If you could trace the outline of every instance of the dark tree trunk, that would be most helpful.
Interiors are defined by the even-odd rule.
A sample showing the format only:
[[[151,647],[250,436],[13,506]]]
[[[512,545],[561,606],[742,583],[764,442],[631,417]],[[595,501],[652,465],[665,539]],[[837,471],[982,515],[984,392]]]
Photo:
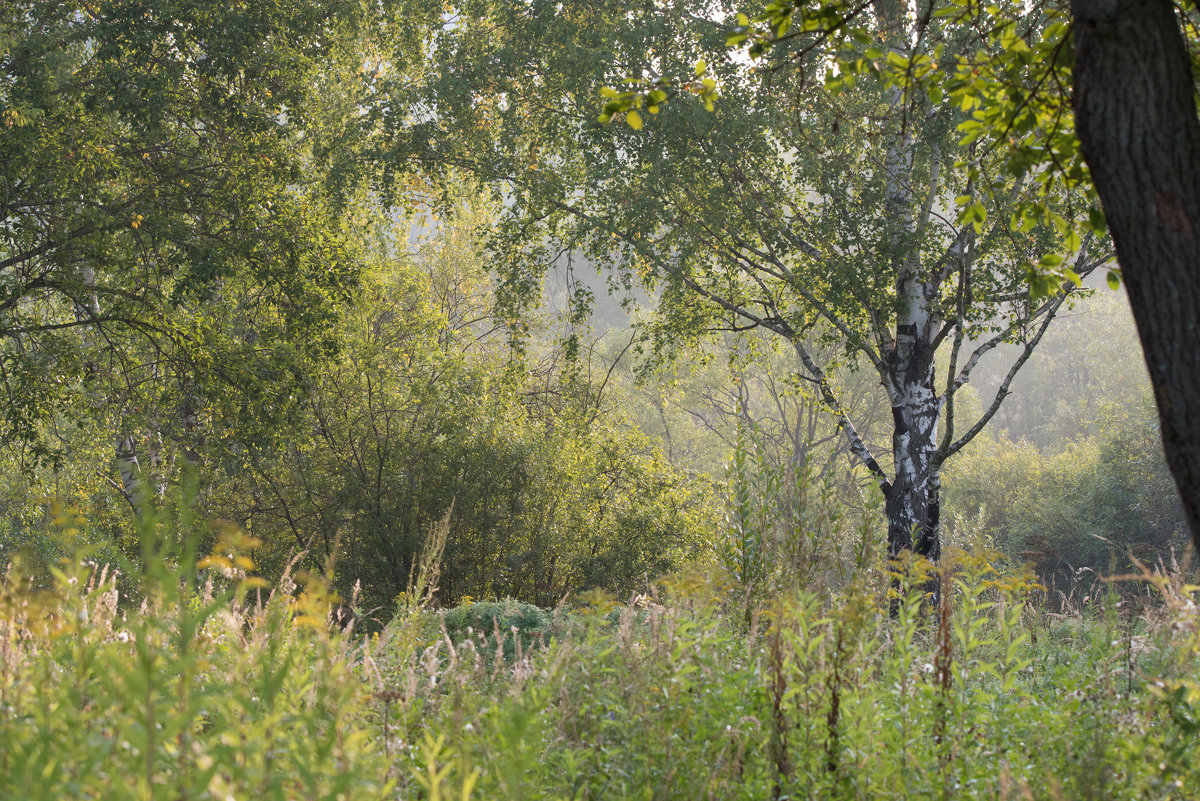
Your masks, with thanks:
[[[1200,364],[1200,125],[1193,97],[1195,86],[1184,41],[1170,0],[1072,0],[1075,29],[1074,104],[1078,134],[1104,208],[1132,306],[1158,406],[1165,456],[1179,489],[1194,541],[1200,546]]]

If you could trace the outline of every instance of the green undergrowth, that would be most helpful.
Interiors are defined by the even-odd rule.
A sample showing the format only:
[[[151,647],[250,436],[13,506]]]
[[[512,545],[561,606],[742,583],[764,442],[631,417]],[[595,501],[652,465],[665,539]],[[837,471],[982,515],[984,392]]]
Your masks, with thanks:
[[[536,606],[508,599],[498,602],[472,602],[455,607],[443,613],[441,622],[452,641],[460,641],[470,638],[477,640],[481,648],[494,652],[498,649],[505,658],[512,659],[536,646],[544,646],[551,636],[552,614]]]
[[[1084,608],[1047,610],[1033,581],[982,549],[950,555],[933,575],[918,563],[895,575],[869,567],[837,587],[790,589],[747,608],[745,589],[723,572],[697,571],[665,582],[622,606],[597,596],[556,614],[510,602],[473,604],[441,613],[413,601],[382,631],[361,635],[336,612],[344,607],[321,576],[289,574],[272,588],[248,576],[251,539],[224,530],[208,557],[160,525],[135,594],[119,597],[111,570],[77,561],[62,564],[50,589],[35,589],[12,566],[0,594],[0,797],[19,799],[878,799],[1190,799],[1200,795],[1196,737],[1200,730],[1200,642],[1192,588],[1177,574],[1140,576],[1141,594],[1113,585]]]
[[[146,545],[136,594],[121,598],[114,570],[77,559],[54,569],[52,587],[38,590],[17,564],[9,566],[0,585],[0,799],[326,799],[344,801],[385,797],[391,793],[385,764],[372,732],[362,724],[372,716],[372,696],[359,680],[354,635],[332,624],[332,599],[323,576],[288,572],[274,588],[246,574],[252,565],[245,553],[258,543],[236,530],[214,530],[195,536],[186,515],[178,527],[149,523],[142,533]],[[217,540],[209,555],[200,558],[195,545],[202,538]]]

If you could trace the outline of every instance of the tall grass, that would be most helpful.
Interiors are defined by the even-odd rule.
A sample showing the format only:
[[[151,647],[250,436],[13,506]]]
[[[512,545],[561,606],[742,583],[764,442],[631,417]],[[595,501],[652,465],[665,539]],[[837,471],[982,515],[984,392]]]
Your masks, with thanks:
[[[224,531],[211,555],[198,559],[195,536],[177,536],[159,523],[147,523],[145,565],[136,606],[121,603],[112,570],[77,561],[55,570],[52,588],[34,592],[18,566],[10,567],[0,587],[0,797],[18,799],[376,799],[389,793],[385,764],[370,732],[360,724],[370,716],[369,695],[357,678],[353,635],[332,625],[330,600],[322,576],[286,574],[273,590],[247,575],[250,563],[244,552],[256,543],[235,530]],[[180,531],[191,534],[186,518]]]
[[[928,608],[925,573],[914,564],[897,588],[883,576],[865,576],[833,597],[798,591],[760,608],[745,626],[734,588],[698,576],[669,583],[661,596],[624,605],[615,626],[596,610],[579,614],[552,645],[498,671],[469,641],[457,645],[441,637],[401,670],[408,693],[388,700],[397,741],[409,744],[410,776],[439,765],[447,792],[468,780],[481,798],[932,798],[1045,799],[1192,798],[1200,791],[1194,740],[1197,666],[1194,612],[1187,603],[1163,602],[1131,616],[1115,592],[1092,608],[1064,615],[1031,606],[1031,578],[997,571],[995,554],[959,552],[942,566],[941,609]],[[901,595],[893,618],[889,594]],[[399,771],[400,788],[416,786]]]
[[[1200,796],[1200,644],[1193,588],[1178,569],[1137,576],[1154,600],[1138,604],[1114,585],[1070,606],[1050,605],[1032,579],[984,548],[953,551],[937,569],[943,590],[935,609],[926,594],[931,566],[913,562],[893,572],[867,561],[845,579],[755,595],[725,570],[681,574],[622,604],[594,595],[549,616],[536,641],[517,628],[465,626],[427,607],[436,579],[436,535],[398,617],[372,635],[357,633],[322,576],[288,574],[271,588],[249,576],[252,539],[227,529],[201,558],[185,518],[179,529],[161,523],[153,530],[134,598],[119,597],[111,570],[76,561],[57,569],[51,589],[35,590],[14,566],[0,589],[0,797],[19,799],[818,799],[1186,799]]]

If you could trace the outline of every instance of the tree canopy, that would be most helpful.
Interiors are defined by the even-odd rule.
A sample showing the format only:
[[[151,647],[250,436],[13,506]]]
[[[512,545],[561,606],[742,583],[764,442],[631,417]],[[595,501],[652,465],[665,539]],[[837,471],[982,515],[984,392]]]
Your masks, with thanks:
[[[0,182],[0,293],[0,366],[7,398],[3,437],[37,442],[39,425],[64,409],[80,382],[111,373],[127,388],[145,383],[150,368],[242,388],[257,382],[235,364],[290,357],[275,348],[319,349],[334,300],[354,286],[354,250],[337,221],[368,164],[360,157],[370,146],[371,120],[359,114],[371,83],[361,75],[358,49],[380,12],[352,2],[69,2],[32,0],[7,4],[0,14]]]
[[[509,281],[532,287],[559,247],[609,265],[618,283],[642,283],[659,293],[654,342],[661,348],[702,337],[711,330],[762,328],[784,338],[797,351],[803,377],[838,421],[856,458],[871,471],[887,502],[892,552],[912,547],[937,557],[940,465],[979,432],[1003,402],[1010,381],[1082,278],[1106,260],[1102,245],[1076,232],[1088,224],[1086,197],[1044,187],[1013,171],[987,138],[962,138],[960,128],[971,112],[939,102],[928,92],[907,92],[883,71],[843,76],[837,93],[807,75],[824,64],[817,54],[802,68],[755,79],[751,65],[726,49],[725,28],[703,7],[622,5],[553,8],[536,5],[482,8],[435,40],[446,80],[434,85],[443,156],[493,181],[508,213],[493,242],[506,255]],[[623,74],[676,74],[694,63],[697,79],[727,88],[713,112],[697,104],[655,104],[653,91],[640,101],[654,122],[636,117],[638,97],[623,112],[631,126],[601,127],[589,112],[588,87]],[[809,344],[813,339],[836,340],[845,356],[877,374],[895,418],[888,459],[860,437]],[[946,57],[975,43],[938,18],[918,32],[911,18],[876,15],[860,56],[916,63],[927,57],[924,33],[935,34]],[[956,420],[954,398],[984,356],[1006,341],[1024,345],[1005,381],[977,420]],[[1029,291],[1037,265],[1052,265],[1058,278]],[[1050,211],[1044,215],[1013,213],[1035,202]],[[478,77],[486,88],[456,95]],[[506,33],[483,38],[481,27]]]

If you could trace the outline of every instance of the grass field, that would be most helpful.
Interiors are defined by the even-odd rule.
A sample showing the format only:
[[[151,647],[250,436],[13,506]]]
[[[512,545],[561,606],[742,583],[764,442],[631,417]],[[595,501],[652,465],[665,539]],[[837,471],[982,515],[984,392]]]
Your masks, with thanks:
[[[1002,570],[988,551],[955,554],[940,567],[941,601],[929,602],[929,583],[915,564],[904,581],[867,569],[841,588],[795,589],[759,599],[712,570],[677,576],[625,604],[590,596],[552,611],[492,602],[440,613],[428,607],[428,577],[395,619],[367,634],[369,621],[349,619],[320,576],[290,575],[273,588],[247,576],[246,538],[229,532],[213,555],[201,560],[190,549],[149,556],[134,599],[119,597],[113,570],[80,562],[68,564],[41,590],[11,569],[0,598],[0,798],[33,799],[698,799],[841,798],[1117,799],[1196,798],[1200,793],[1196,737],[1200,724],[1200,637],[1190,588],[1172,571],[1051,597],[1024,574]]]

